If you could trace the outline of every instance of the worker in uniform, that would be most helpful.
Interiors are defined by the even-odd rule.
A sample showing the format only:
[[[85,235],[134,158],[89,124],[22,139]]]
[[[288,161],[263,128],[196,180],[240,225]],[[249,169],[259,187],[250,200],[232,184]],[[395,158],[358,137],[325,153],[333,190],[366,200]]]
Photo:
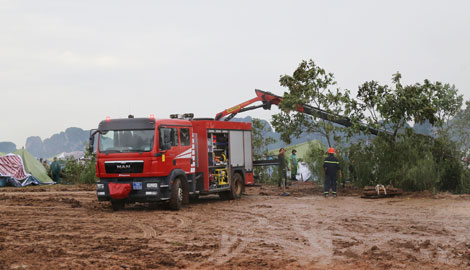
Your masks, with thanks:
[[[296,149],[293,149],[292,152],[291,156],[289,157],[291,173],[291,180],[297,180],[296,178],[298,166],[298,163],[296,155]]]
[[[279,162],[279,172],[278,187],[282,187],[283,191],[280,195],[283,196],[287,196],[290,194],[286,192],[287,180],[286,160],[284,154],[287,150],[284,148],[282,148],[280,149],[279,150],[278,158]]]
[[[50,170],[52,175],[53,181],[57,182],[55,183],[60,183],[61,181],[60,176],[61,168],[59,163],[57,159],[57,157],[54,157],[52,164],[51,162]]]
[[[330,187],[332,190],[332,197],[336,197],[337,186],[336,183],[338,174],[340,179],[341,178],[342,178],[341,170],[339,160],[334,156],[335,152],[334,148],[330,147],[328,150],[328,155],[325,159],[323,165],[325,176],[324,193],[325,198],[329,195]]]

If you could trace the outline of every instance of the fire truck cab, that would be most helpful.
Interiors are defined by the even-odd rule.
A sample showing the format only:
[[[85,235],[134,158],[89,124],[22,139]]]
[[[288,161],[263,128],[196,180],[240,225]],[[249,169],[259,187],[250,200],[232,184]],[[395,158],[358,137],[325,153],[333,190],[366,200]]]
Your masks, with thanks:
[[[126,203],[141,202],[168,202],[171,209],[178,210],[183,204],[188,202],[190,196],[206,195],[216,193],[223,199],[235,199],[240,198],[245,184],[254,184],[251,123],[217,121],[206,119],[193,119],[189,117],[185,118],[173,115],[170,119],[140,118],[108,119],[101,121],[97,130],[93,130],[90,139],[90,144],[93,148],[94,135],[98,133],[96,172],[99,181],[97,185],[97,196],[99,201],[110,201],[114,210],[122,209]]]

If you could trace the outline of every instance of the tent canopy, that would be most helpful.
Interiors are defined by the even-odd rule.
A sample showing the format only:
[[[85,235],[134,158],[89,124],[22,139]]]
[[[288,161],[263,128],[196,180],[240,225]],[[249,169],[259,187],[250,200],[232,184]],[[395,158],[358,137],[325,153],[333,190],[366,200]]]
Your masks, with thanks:
[[[296,154],[298,160],[300,158],[304,160],[307,155],[309,148],[313,146],[319,149],[324,149],[326,153],[326,151],[327,147],[323,145],[320,141],[316,140],[311,140],[313,141],[310,141],[294,145],[286,146],[287,151],[285,154],[286,158],[291,155],[293,149],[296,149],[297,153]],[[270,154],[275,155],[279,154],[279,148],[270,151]]]
[[[52,183],[53,181],[47,174],[46,170],[42,164],[33,156],[23,148],[14,152],[14,154],[18,155],[22,158],[25,171],[30,174],[37,178],[40,181],[44,183]]]
[[[294,145],[286,146],[287,152],[284,154],[286,159],[291,155],[293,149],[296,149],[297,153],[296,154],[298,160],[300,159],[305,160],[308,154],[309,148],[314,148],[324,150],[326,154],[327,147],[317,140],[310,141]],[[313,172],[309,168],[307,163],[303,162],[299,162],[296,178],[298,180],[306,181],[310,180],[314,180],[317,178]],[[269,153],[272,155],[277,155],[279,152],[279,148],[270,151]],[[290,171],[289,174],[290,176]]]

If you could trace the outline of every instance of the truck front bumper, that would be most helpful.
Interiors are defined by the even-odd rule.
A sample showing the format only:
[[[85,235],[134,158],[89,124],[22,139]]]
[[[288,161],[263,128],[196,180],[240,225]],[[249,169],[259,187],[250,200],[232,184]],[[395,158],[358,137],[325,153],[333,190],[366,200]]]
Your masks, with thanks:
[[[152,202],[165,201],[170,199],[170,186],[165,183],[164,179],[154,178],[148,179],[135,179],[124,181],[117,181],[113,179],[101,179],[97,184],[97,197],[99,201],[110,201],[115,200],[111,197],[109,187],[109,183],[122,184],[130,184],[132,189],[129,193],[127,198],[122,199],[128,202]]]

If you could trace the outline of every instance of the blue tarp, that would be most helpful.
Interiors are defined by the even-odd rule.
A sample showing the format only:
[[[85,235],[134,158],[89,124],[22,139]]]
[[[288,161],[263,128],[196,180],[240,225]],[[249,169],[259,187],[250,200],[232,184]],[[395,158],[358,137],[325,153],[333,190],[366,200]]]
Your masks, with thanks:
[[[33,176],[30,176],[25,179],[21,181],[19,181],[11,177],[8,177],[0,176],[0,187],[8,186],[15,187],[22,187],[32,185],[46,185],[55,184],[55,182],[49,183],[43,183]]]

